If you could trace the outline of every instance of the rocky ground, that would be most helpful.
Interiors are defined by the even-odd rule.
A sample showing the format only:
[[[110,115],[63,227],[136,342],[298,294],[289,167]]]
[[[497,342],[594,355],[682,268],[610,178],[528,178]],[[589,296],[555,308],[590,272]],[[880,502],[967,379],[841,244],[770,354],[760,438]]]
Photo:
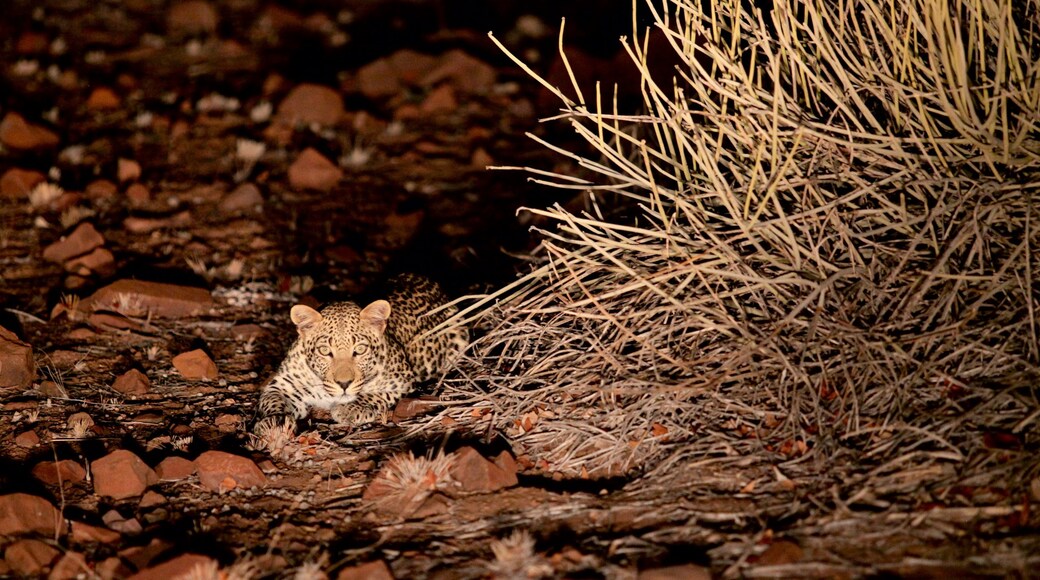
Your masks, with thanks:
[[[553,110],[549,99],[495,50],[479,26],[491,27],[515,49],[549,70],[555,32],[517,4],[413,3],[130,0],[126,2],[11,2],[0,30],[0,334],[0,576],[171,578],[191,571],[198,578],[319,577],[360,578],[592,577],[695,578],[717,575],[785,575],[800,561],[827,561],[801,570],[820,574],[978,572],[923,558],[948,539],[901,541],[895,528],[887,550],[862,550],[859,536],[821,523],[796,543],[779,531],[805,507],[794,485],[750,458],[739,468],[775,489],[763,500],[717,465],[678,469],[662,487],[627,487],[625,478],[600,480],[555,478],[502,444],[488,429],[422,428],[438,401],[434,385],[401,402],[389,423],[347,433],[314,416],[296,435],[259,441],[247,435],[259,389],[294,336],[287,309],[365,292],[389,273],[408,270],[430,274],[455,295],[484,290],[510,278],[523,261],[509,255],[529,247],[528,220],[515,209],[571,200],[526,183],[521,172],[486,172],[487,165],[568,167],[522,136]],[[594,47],[609,31],[586,13],[592,23],[574,35]],[[590,48],[580,70],[614,70],[607,55]],[[967,514],[975,525],[1000,525],[1013,511]],[[963,537],[951,550],[962,557],[972,540]],[[555,17],[551,3],[530,6]]]

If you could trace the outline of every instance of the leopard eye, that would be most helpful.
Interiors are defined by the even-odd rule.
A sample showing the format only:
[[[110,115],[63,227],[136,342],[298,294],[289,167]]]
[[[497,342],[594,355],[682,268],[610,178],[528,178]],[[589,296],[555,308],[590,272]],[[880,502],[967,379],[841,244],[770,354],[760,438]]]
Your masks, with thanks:
[[[316,350],[319,355],[324,356],[330,356],[332,351],[331,352],[331,347],[327,344],[319,344]]]
[[[354,355],[362,355],[368,351],[369,345],[362,343],[355,345],[353,351]]]

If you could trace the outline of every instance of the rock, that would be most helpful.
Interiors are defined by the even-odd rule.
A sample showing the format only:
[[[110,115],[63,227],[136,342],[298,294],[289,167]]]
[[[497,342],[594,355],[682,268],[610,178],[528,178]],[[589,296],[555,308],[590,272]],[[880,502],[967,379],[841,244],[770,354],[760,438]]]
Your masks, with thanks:
[[[205,556],[194,554],[183,554],[164,563],[149,567],[131,576],[127,580],[171,580],[181,578],[198,578],[209,577],[199,573],[200,569],[216,565],[215,561]]]
[[[121,100],[111,88],[103,87],[96,87],[91,93],[86,101],[85,105],[88,110],[99,111],[115,110],[121,106]]]
[[[258,187],[251,183],[243,183],[227,195],[219,202],[218,207],[222,212],[232,213],[240,211],[254,210],[256,208],[263,205],[263,198]]]
[[[4,552],[4,559],[12,571],[22,575],[40,575],[58,558],[60,552],[43,541],[32,539],[21,539],[7,546]]]
[[[210,357],[200,348],[177,355],[172,359],[172,363],[176,370],[185,378],[191,380],[215,380],[218,375],[217,367]]]
[[[27,30],[20,34],[15,44],[15,52],[20,55],[39,55],[47,52],[50,45],[50,43],[47,35],[41,32]]]
[[[454,89],[450,85],[444,84],[430,91],[419,107],[420,113],[424,115],[433,115],[438,113],[454,111],[458,105],[455,95]]]
[[[49,261],[59,263],[74,257],[86,254],[103,245],[105,240],[90,222],[83,222],[70,234],[47,246],[43,251],[43,257]]]
[[[119,158],[117,162],[117,182],[124,183],[130,181],[135,181],[140,178],[142,171],[140,164],[136,160],[121,158]]]
[[[485,169],[494,164],[494,160],[486,150],[482,147],[477,147],[472,153],[470,161],[470,165],[476,168]]]
[[[306,148],[291,165],[288,170],[288,177],[290,185],[297,189],[312,189],[320,191],[330,191],[343,177],[343,171],[331,161],[312,148]]]
[[[91,182],[85,187],[84,192],[85,196],[89,199],[108,199],[113,197],[118,193],[118,189],[115,183],[105,179],[99,179]]]
[[[236,488],[262,486],[266,484],[266,477],[253,461],[247,458],[220,451],[208,451],[203,453],[194,461],[202,486],[212,491],[221,492]]]
[[[358,88],[363,95],[371,99],[380,99],[396,95],[406,86],[417,86],[420,81],[437,63],[437,58],[407,49],[402,49],[385,58],[374,61],[360,68],[357,75]]]
[[[111,556],[100,562],[95,565],[95,575],[102,580],[110,580],[127,578],[134,572],[117,556]]]
[[[135,182],[128,186],[125,192],[126,197],[132,204],[139,205],[145,204],[151,200],[151,194],[147,187],[139,183]]]
[[[84,277],[94,274],[102,277],[111,275],[115,273],[116,269],[114,256],[111,251],[104,248],[98,248],[85,255],[70,259],[64,265],[65,271]]]
[[[394,580],[394,577],[386,563],[382,560],[378,560],[346,568],[340,570],[337,576],[337,580]]]
[[[59,485],[79,482],[84,481],[86,474],[85,470],[78,462],[68,459],[56,461],[42,461],[33,467],[32,472],[33,476],[44,483],[51,485]]]
[[[458,49],[454,49],[445,53],[439,58],[436,66],[423,77],[421,83],[425,86],[433,86],[446,80],[458,91],[469,94],[488,94],[494,86],[496,79],[496,71],[492,66]]]
[[[30,192],[39,184],[46,181],[46,177],[41,173],[36,171],[25,170],[17,168],[11,168],[6,171],[0,179],[0,197],[16,199],[24,199],[28,198]]]
[[[421,398],[414,398],[404,397],[399,400],[392,413],[392,420],[395,422],[400,422],[423,414],[428,412],[433,408],[439,405],[439,400],[425,400]]]
[[[77,552],[66,551],[54,565],[48,577],[48,580],[74,580],[78,578],[90,578],[94,577],[92,567],[88,565],[87,561],[83,555]]]
[[[709,570],[703,567],[691,564],[680,565],[648,569],[639,571],[637,576],[637,580],[711,580],[712,576]]]
[[[453,479],[459,483],[463,491],[472,492],[488,492],[517,485],[518,481],[515,471],[510,472],[487,460],[475,449],[471,447],[464,447],[455,452],[456,457],[450,472]]]
[[[33,430],[28,430],[14,437],[15,444],[24,448],[32,448],[40,444],[40,439],[37,433]]]
[[[86,558],[78,552],[66,552],[55,562],[50,574],[47,576],[47,580],[73,580],[76,578],[94,578],[94,569],[90,565],[86,563]]]
[[[84,543],[96,543],[113,544],[117,542],[121,537],[119,533],[109,529],[91,525],[82,522],[74,521],[71,524],[71,539],[73,543],[83,544]]]
[[[316,124],[326,126],[335,125],[343,118],[345,111],[342,98],[338,92],[326,86],[305,83],[294,88],[279,105],[276,117],[277,122],[288,125],[307,125]]]
[[[791,541],[785,540],[774,541],[753,563],[757,566],[765,566],[791,564],[795,563],[801,560],[803,556],[803,550],[799,545]]]
[[[219,23],[219,15],[215,7],[208,2],[200,0],[188,0],[174,3],[167,11],[167,31],[175,37],[202,34],[215,34]]]
[[[0,536],[12,536],[33,533],[43,536],[52,537],[62,523],[61,513],[56,509],[45,499],[24,493],[15,493],[0,496]]]
[[[174,228],[189,225],[192,220],[190,211],[185,210],[168,217],[162,218],[145,218],[133,216],[127,217],[123,222],[123,227],[129,232],[138,234],[147,233],[166,228]]]
[[[0,143],[12,150],[21,151],[27,151],[56,148],[60,140],[56,134],[42,127],[29,123],[19,114],[9,111],[0,122]]]
[[[125,450],[116,450],[90,464],[94,479],[94,490],[97,495],[110,497],[117,500],[140,496],[147,487],[158,482],[158,475],[132,452]]]
[[[176,456],[171,456],[160,462],[156,467],[156,471],[160,481],[175,481],[185,479],[194,475],[196,470],[195,463],[185,458]]]
[[[138,506],[140,508],[147,508],[165,504],[167,501],[166,497],[153,491],[150,490],[145,492]]]
[[[105,513],[102,517],[102,521],[111,529],[122,534],[128,534],[135,535],[140,533],[144,530],[137,518],[124,516],[116,510],[112,509]]]
[[[215,304],[208,290],[201,288],[128,279],[122,279],[102,288],[81,302],[81,308],[87,311],[108,310],[116,311],[128,316],[142,316],[149,315],[161,318],[179,318],[195,316],[204,312]]]
[[[13,333],[0,326],[0,389],[26,389],[32,384],[36,377],[36,369],[31,346],[21,340]]]
[[[149,390],[150,386],[150,382],[147,376],[142,372],[136,369],[131,369],[115,379],[112,385],[113,389],[121,393],[131,395],[139,395],[146,394]]]

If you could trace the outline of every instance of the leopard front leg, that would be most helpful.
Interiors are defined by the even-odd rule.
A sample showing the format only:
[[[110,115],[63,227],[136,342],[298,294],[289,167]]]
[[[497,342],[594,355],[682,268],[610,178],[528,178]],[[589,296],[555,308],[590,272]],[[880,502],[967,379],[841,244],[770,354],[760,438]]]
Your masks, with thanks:
[[[372,393],[360,393],[357,399],[350,403],[337,405],[332,408],[331,413],[332,418],[336,423],[353,427],[359,426],[368,423],[385,423],[395,401],[384,395]]]
[[[277,374],[262,389],[258,407],[258,419],[253,427],[253,433],[261,436],[272,429],[288,427],[293,430],[297,419],[305,415],[306,411],[301,402],[294,398],[289,396],[290,391]]]

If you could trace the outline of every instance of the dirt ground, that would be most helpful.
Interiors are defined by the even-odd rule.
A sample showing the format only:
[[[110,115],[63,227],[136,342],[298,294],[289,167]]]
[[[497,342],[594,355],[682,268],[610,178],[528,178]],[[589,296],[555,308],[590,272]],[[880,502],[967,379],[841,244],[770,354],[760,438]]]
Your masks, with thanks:
[[[38,370],[33,382],[0,390],[0,492],[40,496],[94,533],[49,529],[30,547],[25,529],[0,526],[0,576],[123,577],[155,568],[190,553],[226,577],[496,577],[669,577],[1040,576],[1037,497],[996,498],[983,509],[968,498],[961,509],[908,511],[897,518],[873,497],[876,514],[817,503],[844,473],[840,464],[824,479],[815,465],[779,472],[763,458],[730,457],[653,472],[653,485],[637,475],[602,480],[557,478],[525,462],[489,430],[422,428],[437,399],[435,385],[413,395],[388,424],[345,433],[318,416],[301,426],[302,435],[265,449],[247,435],[259,389],[293,339],[288,307],[363,294],[392,272],[417,271],[432,276],[454,296],[491,289],[522,269],[530,223],[516,208],[570,202],[567,196],[528,184],[523,173],[486,171],[486,165],[568,167],[523,135],[553,111],[534,84],[499,55],[484,34],[488,28],[548,68],[558,8],[548,3],[350,2],[105,2],[10,2],[0,28],[1,143],[0,242],[0,324],[30,346]],[[167,301],[98,305],[91,294],[121,279],[203,288],[210,296],[185,313]],[[605,26],[568,21],[575,39],[600,58]],[[216,450],[252,461],[239,471],[218,465],[216,483],[204,471],[202,455]],[[145,466],[102,479],[103,461],[118,449],[132,452]],[[65,239],[85,223],[101,237],[73,249]],[[173,357],[197,351],[203,370],[175,366]],[[302,85],[325,88],[295,102],[290,98]],[[144,374],[134,387],[116,381],[134,369]],[[419,469],[418,475],[394,471],[394,459]],[[524,13],[529,8],[541,14],[546,31]],[[455,459],[451,478],[436,458]],[[328,90],[341,97],[342,111],[327,100]]]

